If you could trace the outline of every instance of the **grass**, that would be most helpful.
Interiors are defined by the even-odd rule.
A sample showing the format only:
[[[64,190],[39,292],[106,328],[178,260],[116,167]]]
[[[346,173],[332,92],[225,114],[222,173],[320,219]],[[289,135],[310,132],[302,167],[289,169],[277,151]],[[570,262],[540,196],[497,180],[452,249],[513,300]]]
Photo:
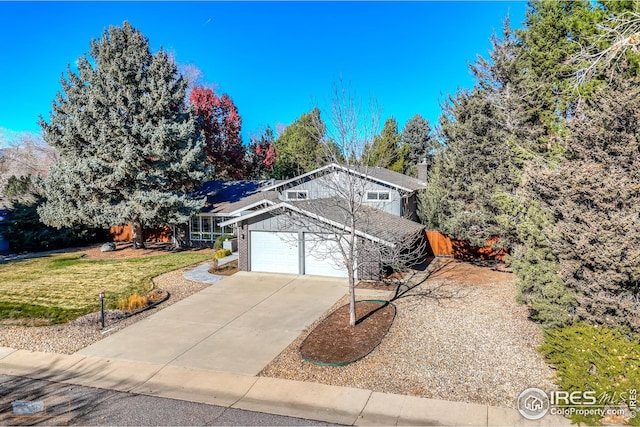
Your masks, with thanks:
[[[55,255],[12,262],[0,265],[0,319],[39,318],[46,318],[52,323],[64,322],[99,309],[98,292],[105,291],[105,306],[114,307],[118,301],[135,293],[144,295],[153,288],[152,278],[169,271],[211,259],[211,254],[192,252],[171,253],[166,255],[115,260],[85,260],[80,253]]]
[[[547,359],[557,370],[557,383],[563,391],[572,392],[594,391],[599,404],[608,404],[615,408],[621,405],[632,406],[635,402],[637,415],[629,420],[628,424],[640,426],[640,402],[637,398],[640,393],[640,336],[629,337],[618,331],[602,326],[593,326],[582,323],[578,323],[571,326],[546,331],[544,343],[540,349]],[[571,417],[573,422],[599,426],[602,422],[598,415],[585,415],[576,413]]]

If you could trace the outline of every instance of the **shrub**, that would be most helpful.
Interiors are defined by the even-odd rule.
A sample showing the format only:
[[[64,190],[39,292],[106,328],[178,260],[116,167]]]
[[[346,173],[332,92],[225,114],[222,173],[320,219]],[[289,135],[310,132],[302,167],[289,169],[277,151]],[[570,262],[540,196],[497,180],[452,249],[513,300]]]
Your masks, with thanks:
[[[517,278],[516,286],[519,292],[518,298],[519,302],[527,304],[531,312],[531,318],[541,323],[544,328],[553,328],[565,326],[576,320],[573,314],[575,305],[575,293],[567,289],[560,275],[560,265],[552,250],[550,242],[545,233],[546,229],[551,228],[552,220],[550,214],[542,209],[535,201],[529,205],[521,222],[517,227],[518,234],[522,244],[515,247],[512,256],[508,257],[508,261]]]
[[[223,258],[232,254],[231,250],[227,249],[220,249],[215,252],[214,257],[216,259],[217,259]]]
[[[223,242],[228,239],[234,238],[236,236],[229,234],[225,234],[217,237],[214,243],[213,248],[213,249],[218,250],[223,248]]]
[[[87,244],[104,240],[106,234],[105,230],[92,229],[84,227],[66,228],[58,229],[41,224],[37,210],[44,199],[36,196],[35,200],[13,202],[7,218],[0,222],[0,232],[9,242],[11,250],[18,251],[35,251],[55,249]]]
[[[148,305],[148,301],[147,297],[138,295],[139,294],[133,294],[126,298],[119,300],[117,304],[117,309],[124,311],[134,311],[145,307]]]
[[[540,349],[547,359],[557,370],[557,383],[561,389],[570,393],[574,391],[595,391],[599,404],[610,404],[615,407],[622,403],[629,402],[634,394],[640,392],[640,336],[629,338],[618,331],[604,326],[592,326],[585,323],[577,323],[570,326],[549,330],[545,334],[544,342]],[[572,421],[592,425],[602,423],[598,415],[585,415],[573,414]],[[640,402],[636,402],[638,415],[628,421],[632,425],[640,426]]]

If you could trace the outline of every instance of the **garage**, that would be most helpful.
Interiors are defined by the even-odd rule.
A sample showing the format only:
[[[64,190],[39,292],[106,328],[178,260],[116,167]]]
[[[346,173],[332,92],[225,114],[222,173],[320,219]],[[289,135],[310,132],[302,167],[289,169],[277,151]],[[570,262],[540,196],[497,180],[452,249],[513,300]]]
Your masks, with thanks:
[[[309,233],[304,233],[304,249],[305,253],[304,260],[304,274],[313,275],[335,277],[347,277],[347,272],[341,259],[338,243],[320,235]]]
[[[304,245],[300,244],[298,233],[286,232],[250,231],[250,271],[313,275],[347,278],[347,271],[340,262],[340,256],[337,243],[321,235],[310,233],[304,233]],[[304,268],[300,271],[300,251],[304,246]]]
[[[293,274],[299,274],[299,252],[298,233],[257,231],[250,231],[250,270],[260,272],[288,273]]]

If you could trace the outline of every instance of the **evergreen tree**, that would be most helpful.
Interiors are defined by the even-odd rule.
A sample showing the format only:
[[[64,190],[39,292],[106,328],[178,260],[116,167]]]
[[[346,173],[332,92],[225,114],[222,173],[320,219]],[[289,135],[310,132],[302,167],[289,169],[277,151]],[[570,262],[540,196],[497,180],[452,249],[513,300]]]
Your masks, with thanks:
[[[578,317],[591,323],[602,324],[640,331],[640,218],[637,213],[640,202],[640,93],[638,77],[630,81],[626,76],[612,83],[608,90],[599,92],[593,99],[583,103],[570,120],[566,156],[558,166],[541,169],[530,184],[533,194],[553,215],[555,225],[546,233],[552,249],[560,264],[560,274],[565,285],[575,294],[576,302],[575,312]]]
[[[46,200],[43,196],[37,193],[30,174],[21,177],[11,176],[3,190],[3,194],[7,197],[9,214],[0,223],[0,233],[9,243],[9,247],[14,251],[38,251],[62,248],[90,243],[103,239],[107,234],[104,230],[87,228],[82,226],[57,228],[47,226],[41,223],[36,209]]]
[[[585,40],[596,32],[596,24],[601,18],[600,10],[592,8],[588,0],[532,0],[529,4],[524,25],[517,33],[521,47],[518,51],[519,66],[523,73],[523,90],[521,94],[531,113],[544,128],[538,140],[537,151],[543,153],[557,151],[561,145],[565,119],[570,116],[578,96],[574,88],[574,76],[579,66],[572,59],[580,49]]]
[[[312,170],[320,166],[327,160],[323,158],[321,146],[322,139],[325,132],[325,126],[320,116],[320,111],[317,107],[310,112],[304,114],[285,129],[275,142],[275,147],[277,155],[274,166],[273,173],[273,177],[279,179],[288,179]]]
[[[77,61],[78,74],[68,70],[68,78],[61,78],[62,89],[53,104],[49,123],[40,118],[45,141],[58,150],[60,158],[42,184],[42,191],[48,198],[38,210],[44,224],[59,227],[82,225],[105,227],[132,222],[135,247],[143,247],[142,227],[157,224],[177,224],[185,222],[205,201],[190,198],[191,191],[205,178],[203,149],[204,141],[197,131],[196,118],[184,105],[186,82],[178,75],[176,65],[163,50],[151,55],[148,39],[126,21],[122,27],[109,27],[99,40],[92,40],[89,52]]]
[[[405,160],[403,156],[407,150],[400,150],[401,135],[398,132],[398,127],[396,119],[392,117],[385,121],[383,128],[380,134],[375,137],[370,145],[364,148],[364,164],[371,166],[376,166],[390,169],[399,172],[404,172]]]
[[[403,144],[407,144],[409,148],[409,152],[407,156],[407,163],[412,166],[420,164],[425,158],[429,164],[434,151],[438,149],[440,145],[432,134],[432,130],[429,121],[424,118],[419,114],[417,114],[405,123],[402,133],[402,140]]]
[[[517,196],[517,191],[527,159],[531,154],[530,148],[539,128],[528,113],[526,106],[523,102],[521,81],[516,62],[517,43],[506,21],[502,40],[492,36],[493,47],[489,61],[480,57],[471,69],[477,80],[477,86],[471,90],[461,91],[444,106],[445,110],[440,120],[439,139],[446,147],[435,156],[426,191],[421,196],[420,216],[427,225],[455,238],[467,241],[474,245],[484,246],[489,239],[499,238],[496,246],[511,248],[518,240],[516,226],[522,213],[522,205]]]

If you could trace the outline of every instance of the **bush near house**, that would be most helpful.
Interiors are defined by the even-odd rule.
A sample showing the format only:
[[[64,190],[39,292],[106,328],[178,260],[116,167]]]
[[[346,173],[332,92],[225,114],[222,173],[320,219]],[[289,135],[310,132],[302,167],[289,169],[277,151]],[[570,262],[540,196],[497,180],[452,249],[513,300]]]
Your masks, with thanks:
[[[640,336],[626,336],[617,330],[602,326],[594,326],[583,323],[576,323],[570,326],[548,330],[545,334],[544,342],[540,349],[549,363],[557,369],[556,382],[562,390],[569,392],[595,391],[598,405],[609,404],[616,409],[621,404],[631,406],[634,394],[636,398],[640,392]],[[602,424],[599,415],[589,415],[573,414],[572,422],[594,425]],[[640,426],[640,401],[636,401],[637,416],[628,420],[629,424]]]
[[[234,238],[236,236],[229,234],[225,234],[217,237],[214,243],[213,248],[214,250],[218,250],[223,248],[223,243],[225,240]]]
[[[231,255],[231,250],[227,249],[220,249],[215,252],[214,257],[217,260],[225,257]]]

